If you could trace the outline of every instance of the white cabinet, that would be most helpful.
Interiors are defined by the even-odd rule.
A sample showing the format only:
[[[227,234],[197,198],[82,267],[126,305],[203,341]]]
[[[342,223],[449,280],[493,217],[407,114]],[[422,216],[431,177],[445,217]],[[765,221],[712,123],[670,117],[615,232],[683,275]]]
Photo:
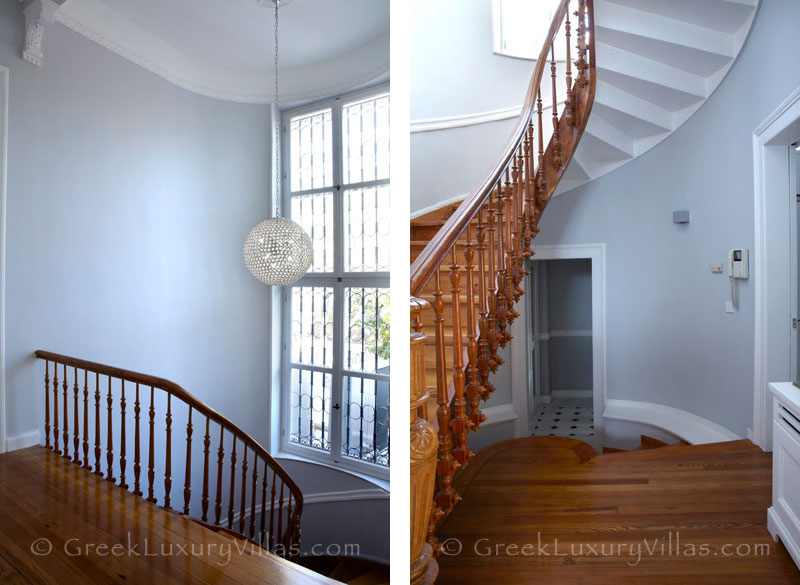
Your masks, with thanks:
[[[772,505],[768,512],[768,528],[775,541],[779,539],[790,553],[795,563],[800,567],[800,389],[789,383],[770,384],[770,389],[773,395],[773,484]]]

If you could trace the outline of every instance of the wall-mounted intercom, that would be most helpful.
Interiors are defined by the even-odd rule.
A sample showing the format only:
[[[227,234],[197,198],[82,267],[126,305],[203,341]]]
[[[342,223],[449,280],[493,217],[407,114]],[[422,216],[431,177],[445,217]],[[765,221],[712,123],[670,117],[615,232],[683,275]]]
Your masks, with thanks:
[[[749,249],[731,249],[728,254],[728,274],[731,284],[731,305],[733,309],[738,309],[738,287],[735,280],[745,279],[749,278]]]
[[[749,279],[749,249],[734,249],[729,251],[728,256],[728,275],[733,279]]]

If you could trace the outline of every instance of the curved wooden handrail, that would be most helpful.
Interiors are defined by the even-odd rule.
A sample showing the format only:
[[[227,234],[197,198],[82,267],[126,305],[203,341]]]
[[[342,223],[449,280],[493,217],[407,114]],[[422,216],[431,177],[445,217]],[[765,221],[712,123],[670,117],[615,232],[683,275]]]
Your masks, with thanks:
[[[484,204],[510,162],[524,136],[535,109],[536,94],[541,83],[550,47],[555,40],[568,8],[570,0],[562,0],[554,16],[546,39],[541,50],[528,87],[524,103],[516,124],[503,149],[489,171],[474,190],[462,202],[458,208],[426,246],[411,266],[410,275],[410,294],[414,297],[420,296],[425,286],[438,268],[446,259],[448,253]]]
[[[290,526],[299,526],[303,505],[303,496],[299,487],[290,476],[265,448],[237,425],[195,397],[178,384],[166,379],[121,368],[42,350],[35,350],[35,356],[40,359],[69,368],[73,368],[147,387],[160,389],[190,407],[196,412],[215,422],[223,429],[228,432],[252,451],[256,457],[266,462],[270,469],[280,478],[282,485],[287,487],[291,495],[294,506],[291,513],[291,518],[287,520],[286,533],[282,535],[280,544],[289,549]],[[201,524],[241,536],[257,544],[252,538],[243,533],[221,526],[217,526],[198,520]],[[296,556],[297,550],[283,556]]]

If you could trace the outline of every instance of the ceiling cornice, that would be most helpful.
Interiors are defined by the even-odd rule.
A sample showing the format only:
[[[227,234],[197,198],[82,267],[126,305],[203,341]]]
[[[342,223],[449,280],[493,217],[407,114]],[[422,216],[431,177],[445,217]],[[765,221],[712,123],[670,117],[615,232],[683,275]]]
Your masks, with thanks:
[[[273,71],[249,71],[226,69],[189,56],[144,29],[99,0],[68,0],[55,15],[55,20],[68,28],[147,70],[186,90],[217,99],[245,103],[269,103],[273,101]],[[280,71],[282,91],[279,100],[285,103],[331,96],[365,84],[389,72],[389,39],[387,34],[352,52],[327,62]],[[272,0],[251,0],[258,3]]]

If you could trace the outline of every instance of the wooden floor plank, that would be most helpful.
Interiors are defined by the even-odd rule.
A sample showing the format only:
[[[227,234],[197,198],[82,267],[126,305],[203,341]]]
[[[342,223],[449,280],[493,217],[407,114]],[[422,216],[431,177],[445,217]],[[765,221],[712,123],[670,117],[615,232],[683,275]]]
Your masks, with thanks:
[[[446,552],[439,557],[439,585],[502,583],[510,585],[627,585],[769,585],[800,584],[800,574],[782,544],[773,542],[766,528],[766,511],[771,502],[771,457],[746,440],[699,446],[677,445],[624,453],[596,454],[587,460],[586,451],[570,439],[538,441],[539,437],[507,441],[479,453],[473,462],[476,469],[456,480],[463,499],[437,532]]]
[[[339,583],[255,547],[214,532],[175,512],[168,512],[110,483],[41,447],[33,447],[0,456],[0,583],[29,584],[49,583],[63,585],[92,583],[193,584],[243,583],[281,585],[335,585]],[[44,552],[50,542],[53,550],[48,554],[33,554],[37,539]]]

